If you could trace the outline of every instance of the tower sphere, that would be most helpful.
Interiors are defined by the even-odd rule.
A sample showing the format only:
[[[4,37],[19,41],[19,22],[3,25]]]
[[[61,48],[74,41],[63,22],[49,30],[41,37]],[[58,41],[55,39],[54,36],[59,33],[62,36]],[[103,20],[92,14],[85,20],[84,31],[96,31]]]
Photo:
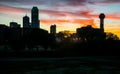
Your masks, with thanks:
[[[101,13],[99,16],[100,19],[104,19],[105,17],[104,13]]]

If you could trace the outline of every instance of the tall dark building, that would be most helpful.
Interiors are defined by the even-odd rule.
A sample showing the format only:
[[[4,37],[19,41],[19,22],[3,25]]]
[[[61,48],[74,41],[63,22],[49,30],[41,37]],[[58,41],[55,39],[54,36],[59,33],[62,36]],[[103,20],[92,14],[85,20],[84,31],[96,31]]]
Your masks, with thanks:
[[[30,25],[29,18],[26,14],[23,18],[23,28],[30,28]]]
[[[54,34],[55,36],[56,32],[56,25],[54,24],[55,25],[51,25],[50,28],[50,34]]]
[[[37,7],[33,7],[31,11],[31,27],[34,28],[39,28],[39,11]]]
[[[99,15],[100,21],[100,29],[103,33],[104,31],[104,20],[105,16],[104,13],[102,13]]]

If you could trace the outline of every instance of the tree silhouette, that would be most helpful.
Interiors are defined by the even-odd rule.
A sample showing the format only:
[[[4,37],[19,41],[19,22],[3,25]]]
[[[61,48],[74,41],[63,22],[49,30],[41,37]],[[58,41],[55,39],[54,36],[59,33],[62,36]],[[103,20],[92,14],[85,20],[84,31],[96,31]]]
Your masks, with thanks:
[[[58,33],[57,36],[61,41],[68,40],[70,39],[71,35],[70,31],[62,31]]]
[[[84,42],[93,41],[98,41],[102,39],[103,37],[104,39],[104,33],[101,32],[100,29],[96,28],[92,28],[91,24],[90,26],[89,24],[88,26],[80,28],[77,29],[77,32],[78,36],[82,39],[80,40]]]
[[[53,34],[49,34],[48,40],[49,38],[48,43],[48,44],[50,47],[52,49],[56,48],[56,36]]]
[[[58,32],[60,33],[57,33],[57,38],[58,38],[62,41],[64,38],[64,34],[62,32]]]
[[[37,45],[38,46],[39,45],[45,47],[43,48],[47,48],[48,43],[48,39],[49,35],[48,37],[48,32],[44,30],[40,29],[31,29],[31,31],[28,37],[28,42],[27,43],[29,44],[27,44],[29,48],[37,47],[36,48],[38,49]]]
[[[110,32],[107,32],[106,35],[106,39],[109,40],[119,40],[119,37],[116,35]]]

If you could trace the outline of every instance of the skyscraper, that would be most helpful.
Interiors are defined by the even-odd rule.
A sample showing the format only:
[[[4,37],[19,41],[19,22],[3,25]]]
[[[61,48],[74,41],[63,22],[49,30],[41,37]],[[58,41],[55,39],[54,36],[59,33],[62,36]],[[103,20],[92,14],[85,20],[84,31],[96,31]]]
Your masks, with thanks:
[[[30,28],[30,25],[29,18],[26,14],[23,18],[23,28]]]
[[[51,25],[50,28],[50,34],[54,34],[55,36],[56,32],[56,25],[54,24],[55,25]]]
[[[34,28],[39,28],[39,11],[37,7],[33,7],[31,11],[31,27]]]
[[[104,20],[105,16],[102,12],[99,16],[100,20],[100,29],[103,33],[104,31]]]

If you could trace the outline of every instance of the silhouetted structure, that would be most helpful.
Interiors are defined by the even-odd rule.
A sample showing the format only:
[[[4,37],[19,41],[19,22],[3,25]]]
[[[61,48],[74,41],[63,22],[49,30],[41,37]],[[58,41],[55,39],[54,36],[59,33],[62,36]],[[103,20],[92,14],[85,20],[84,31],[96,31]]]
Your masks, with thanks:
[[[12,41],[13,40],[20,40],[21,34],[21,30],[20,25],[16,22],[10,22],[10,30],[9,31],[10,35],[9,39]]]
[[[99,15],[100,21],[100,29],[103,33],[104,31],[104,20],[105,16],[104,13],[102,13]]]
[[[106,34],[104,32],[104,20],[105,16],[102,12],[99,16],[100,20],[100,28],[91,28],[93,27],[89,25],[85,27],[79,28],[76,29],[76,33],[78,34],[82,41],[98,41],[105,40]]]
[[[10,22],[10,28],[20,28],[20,25],[16,22]]]
[[[23,28],[30,28],[30,25],[29,18],[26,14],[23,18]]]
[[[78,29],[76,30],[78,35],[80,38],[80,40],[85,42],[88,41],[96,41],[104,39],[103,38],[103,34],[99,28],[92,28],[91,24],[90,26],[89,24],[88,26],[80,28],[76,28]]]
[[[50,28],[50,34],[51,34],[55,35],[56,33],[56,25],[54,24],[55,25],[51,25]]]
[[[99,16],[100,20],[100,28],[94,28],[90,25],[84,27],[78,28],[76,30],[77,33],[75,34],[71,34],[70,31],[62,31],[57,34],[56,33],[56,25],[54,24],[50,26],[50,35],[47,30],[41,29],[39,27],[39,14],[38,9],[37,7],[33,7],[31,11],[31,26],[30,23],[29,18],[26,14],[23,18],[23,28],[20,28],[20,25],[16,22],[10,22],[10,27],[5,26],[4,24],[0,24],[0,42],[1,46],[6,46],[13,50],[20,50],[29,49],[27,50],[34,49],[41,50],[42,46],[45,49],[51,48],[51,50],[54,49],[58,49],[51,52],[53,52],[53,55],[55,51],[56,53],[55,54],[60,53],[57,55],[66,55],[67,52],[69,55],[73,54],[71,55],[78,53],[76,54],[81,54],[86,51],[88,51],[87,55],[89,52],[91,53],[91,49],[95,49],[96,50],[100,49],[99,51],[103,48],[108,49],[112,48],[112,49],[116,48],[117,49],[119,45],[118,45],[119,43],[117,41],[113,43],[113,39],[117,40],[119,39],[115,36],[111,34],[109,34],[108,38],[109,39],[105,41],[106,34],[104,32],[104,20],[105,16],[102,12]],[[76,42],[80,40],[84,42]],[[59,51],[59,49],[63,52],[58,52]],[[50,52],[46,53],[48,55],[49,53]],[[39,55],[39,53],[36,54]],[[90,50],[89,49],[90,48],[91,48]],[[86,50],[87,48],[88,50]],[[42,55],[41,53],[40,55]],[[110,37],[111,36],[113,37]],[[76,43],[73,43],[74,42]],[[75,49],[76,48],[78,49]],[[79,50],[80,49],[82,50]],[[26,56],[26,53],[25,54]]]
[[[23,39],[26,40],[27,38],[28,35],[29,37],[31,26],[30,25],[29,18],[26,14],[23,18],[23,27],[22,31]]]
[[[34,28],[39,28],[39,11],[37,7],[33,7],[31,11],[31,24],[32,22],[31,27]]]
[[[9,32],[8,34],[9,28],[9,27],[4,24],[0,24],[0,44],[3,44],[8,40],[9,36]]]

